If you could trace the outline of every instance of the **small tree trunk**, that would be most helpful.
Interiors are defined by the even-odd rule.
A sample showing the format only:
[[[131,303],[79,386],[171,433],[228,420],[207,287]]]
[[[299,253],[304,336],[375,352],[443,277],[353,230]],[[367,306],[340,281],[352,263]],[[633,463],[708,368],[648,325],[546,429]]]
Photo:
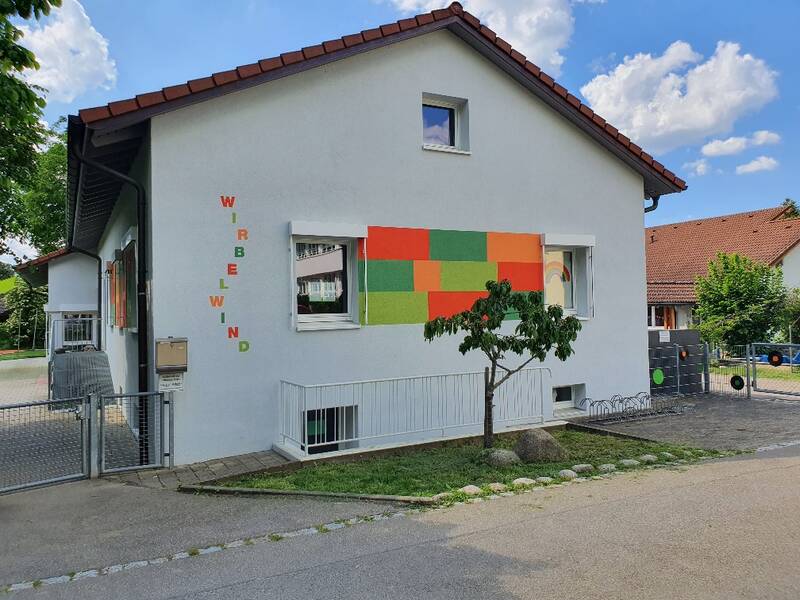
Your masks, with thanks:
[[[493,448],[493,402],[494,390],[495,370],[493,365],[491,370],[486,366],[484,375],[485,391],[484,444],[484,448]]]

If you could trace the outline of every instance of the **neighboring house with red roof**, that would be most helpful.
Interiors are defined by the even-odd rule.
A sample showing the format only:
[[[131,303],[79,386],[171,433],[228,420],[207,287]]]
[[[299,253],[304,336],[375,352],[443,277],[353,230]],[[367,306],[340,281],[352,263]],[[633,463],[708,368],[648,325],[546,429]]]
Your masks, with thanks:
[[[800,218],[786,218],[792,207],[777,207],[663,225],[646,229],[645,243],[647,262],[647,308],[648,324],[651,328],[684,329],[690,327],[693,321],[692,312],[696,303],[695,282],[698,276],[706,275],[708,263],[720,252],[738,254],[769,265],[783,267],[784,283],[789,287],[800,287]]]
[[[423,322],[469,308],[491,279],[509,279],[517,290],[544,291],[546,302],[561,305],[584,321],[574,356],[564,363],[554,359],[502,387],[497,398],[497,429],[551,420],[563,404],[572,407],[587,396],[629,395],[648,389],[646,329],[635,317],[646,300],[642,216],[645,205],[686,188],[685,183],[454,2],[449,7],[84,111],[69,118],[68,245],[97,254],[103,263],[102,343],[110,361],[115,390],[154,391],[162,380],[154,363],[157,339],[188,338],[188,368],[174,402],[174,461],[182,463],[276,447],[290,454],[339,451],[481,431],[483,357],[478,352],[462,357],[455,338],[428,344],[423,339]]]

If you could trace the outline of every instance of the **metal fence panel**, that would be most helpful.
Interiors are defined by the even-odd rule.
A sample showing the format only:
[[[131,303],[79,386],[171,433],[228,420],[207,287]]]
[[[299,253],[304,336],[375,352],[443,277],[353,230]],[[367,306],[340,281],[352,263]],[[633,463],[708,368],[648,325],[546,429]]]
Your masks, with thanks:
[[[100,470],[103,473],[162,466],[164,451],[164,394],[155,392],[148,393],[105,395],[100,398],[99,406]]]
[[[753,389],[757,391],[787,395],[800,395],[800,344],[753,343],[751,347],[752,366],[751,374]]]
[[[88,412],[88,398],[72,398],[67,399],[0,406],[0,493],[34,486],[86,477],[88,464],[87,447],[87,428],[82,417]]]
[[[281,417],[283,441],[303,453],[327,452],[380,444],[415,442],[453,435],[471,434],[481,429],[484,412],[484,372],[463,373],[314,385],[304,385],[281,381]],[[544,393],[550,393],[549,368],[522,369],[496,390],[494,398],[494,422],[502,426],[543,422]]]
[[[736,345],[732,346],[717,346],[709,350],[709,363],[710,391],[715,393],[731,395],[737,397],[747,397],[749,393],[750,377],[748,361],[748,347],[744,345]]]

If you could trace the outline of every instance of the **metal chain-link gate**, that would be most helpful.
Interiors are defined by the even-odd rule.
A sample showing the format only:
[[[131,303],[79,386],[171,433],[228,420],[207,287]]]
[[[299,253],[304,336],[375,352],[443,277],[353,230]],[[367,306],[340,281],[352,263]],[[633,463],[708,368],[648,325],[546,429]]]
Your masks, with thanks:
[[[164,466],[166,460],[172,466],[172,400],[161,393],[140,393],[97,396],[0,405],[0,494],[32,487],[97,476],[106,473]]]
[[[649,349],[649,363],[650,393],[654,396],[680,396],[705,393],[714,393],[745,397],[749,396],[751,385],[750,378],[751,360],[747,345],[711,349],[707,344],[673,344],[668,346],[657,346]]]

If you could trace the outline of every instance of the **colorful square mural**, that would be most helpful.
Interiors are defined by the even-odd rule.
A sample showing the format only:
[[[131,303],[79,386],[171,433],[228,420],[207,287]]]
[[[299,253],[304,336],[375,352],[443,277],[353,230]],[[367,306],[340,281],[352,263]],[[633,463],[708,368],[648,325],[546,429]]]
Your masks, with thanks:
[[[466,231],[369,226],[367,240],[359,240],[358,262],[361,318],[370,325],[422,323],[437,316],[449,316],[470,308],[476,299],[486,296],[485,281],[508,279],[515,291],[544,291],[542,242],[540,234]]]

